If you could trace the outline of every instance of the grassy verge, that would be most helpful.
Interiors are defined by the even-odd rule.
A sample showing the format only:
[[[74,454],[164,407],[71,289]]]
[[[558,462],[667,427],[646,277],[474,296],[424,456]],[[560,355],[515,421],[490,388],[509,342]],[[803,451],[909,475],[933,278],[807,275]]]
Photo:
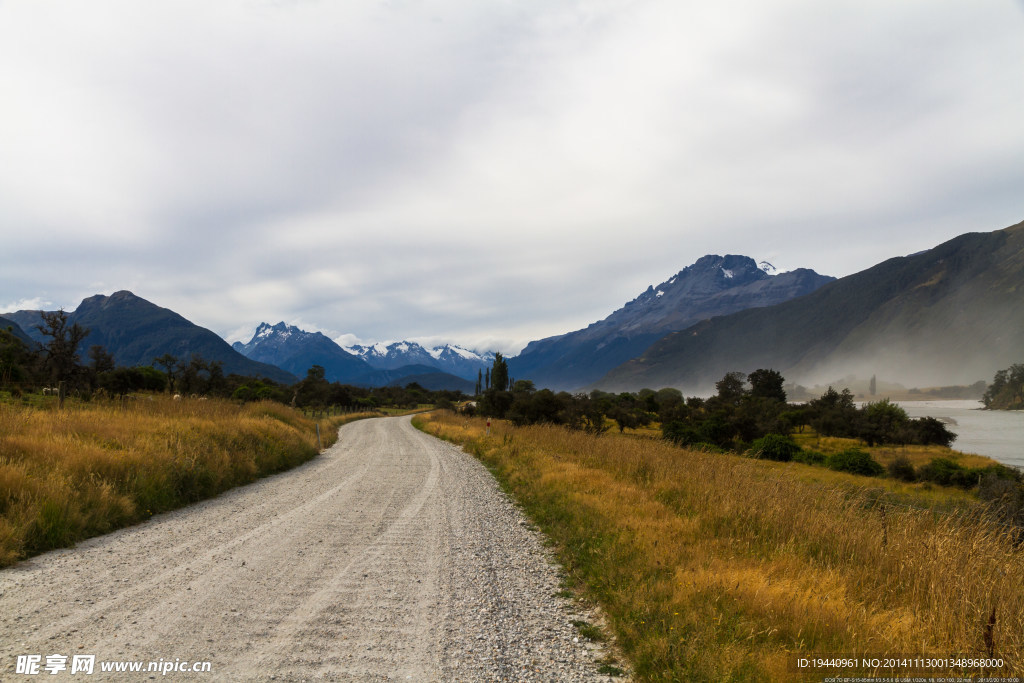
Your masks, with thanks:
[[[154,514],[174,509],[304,462],[317,455],[316,423],[296,411],[270,402],[241,405],[217,400],[174,401],[160,395],[120,404],[77,404],[60,411],[0,401],[0,566],[150,518]],[[319,421],[324,447],[334,442],[339,425],[369,415],[349,414]]]
[[[1024,560],[1006,528],[989,524],[981,508],[956,491],[885,488],[879,480],[832,472],[821,482],[820,469],[796,463],[770,463],[736,456],[688,451],[660,442],[608,434],[598,437],[549,426],[515,428],[497,420],[486,437],[484,421],[437,413],[415,419],[423,430],[463,445],[483,461],[555,543],[564,567],[579,589],[603,606],[618,641],[642,681],[822,679],[823,671],[803,675],[795,668],[798,656],[987,656],[990,652],[1006,662],[1005,668],[985,672],[991,675],[1024,674]],[[905,676],[915,672],[905,668],[895,671],[861,669],[858,673]],[[915,506],[941,505],[945,513],[903,507],[900,501]],[[982,673],[954,668],[926,673]]]

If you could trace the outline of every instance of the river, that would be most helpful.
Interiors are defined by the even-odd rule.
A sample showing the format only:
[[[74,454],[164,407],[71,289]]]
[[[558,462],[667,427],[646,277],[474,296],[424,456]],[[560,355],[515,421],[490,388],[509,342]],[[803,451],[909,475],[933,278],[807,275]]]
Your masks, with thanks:
[[[1024,469],[1024,411],[991,411],[981,410],[981,401],[965,400],[936,400],[931,401],[900,401],[896,402],[913,418],[929,416],[941,419],[949,423],[949,428],[958,435],[952,446],[954,450],[988,456],[1002,463]]]

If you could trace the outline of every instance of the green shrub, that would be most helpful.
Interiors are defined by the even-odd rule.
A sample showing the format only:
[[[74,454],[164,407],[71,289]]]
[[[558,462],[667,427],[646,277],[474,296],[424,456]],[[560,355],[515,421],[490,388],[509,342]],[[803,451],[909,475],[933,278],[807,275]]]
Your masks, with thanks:
[[[856,448],[852,448],[833,454],[828,458],[827,465],[830,469],[866,476],[881,476],[886,470],[866,452]]]
[[[911,462],[904,456],[899,456],[886,466],[890,477],[906,482],[915,482],[918,476]]]
[[[920,475],[921,479],[946,486],[955,485],[964,485],[969,477],[968,470],[949,458],[935,458],[921,468]]]
[[[778,434],[768,434],[757,439],[751,444],[750,453],[756,457],[785,462],[793,460],[794,456],[800,452],[800,448],[791,437]]]
[[[803,449],[793,455],[793,461],[810,465],[825,465],[828,459],[826,455],[817,451]]]

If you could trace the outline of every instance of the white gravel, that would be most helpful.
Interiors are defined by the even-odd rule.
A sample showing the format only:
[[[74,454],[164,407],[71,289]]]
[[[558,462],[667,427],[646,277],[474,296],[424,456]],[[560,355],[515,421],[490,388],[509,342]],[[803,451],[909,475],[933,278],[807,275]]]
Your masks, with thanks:
[[[597,673],[604,649],[580,636],[572,620],[599,621],[601,617],[560,596],[560,576],[536,533],[480,463],[457,448],[413,429],[408,418],[362,420],[343,427],[338,442],[311,463],[186,509],[0,570],[0,680],[144,680],[165,678],[157,672],[96,674],[15,675],[17,655],[67,655],[94,654],[97,661],[210,661],[211,673],[168,673],[167,678],[181,680],[623,681]]]

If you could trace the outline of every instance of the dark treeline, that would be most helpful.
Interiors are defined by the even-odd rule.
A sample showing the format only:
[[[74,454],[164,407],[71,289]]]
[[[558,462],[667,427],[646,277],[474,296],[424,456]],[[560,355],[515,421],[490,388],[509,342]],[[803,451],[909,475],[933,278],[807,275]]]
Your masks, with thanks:
[[[323,409],[331,406],[351,408],[412,407],[425,403],[449,405],[466,397],[459,391],[429,391],[416,384],[400,387],[359,387],[327,382],[322,367],[314,365],[305,378],[293,385],[283,385],[268,379],[224,373],[222,363],[193,355],[186,359],[167,354],[154,358],[151,366],[117,367],[115,358],[100,345],[89,346],[84,360],[80,351],[90,331],[76,324],[69,325],[67,314],[62,310],[53,313],[43,312],[37,329],[48,339],[45,344],[26,344],[9,329],[0,329],[0,387],[17,396],[24,391],[40,390],[49,393],[59,390],[88,400],[96,396],[123,396],[138,391],[167,392],[174,394],[230,398],[243,401],[272,400],[302,408]]]
[[[956,436],[940,421],[933,418],[910,419],[902,408],[886,399],[857,407],[849,390],[838,392],[830,387],[822,397],[800,405],[787,403],[783,376],[774,369],[758,369],[748,375],[738,372],[729,372],[715,385],[717,393],[710,398],[684,397],[678,390],[670,388],[617,394],[595,391],[585,394],[554,393],[545,389],[537,391],[530,380],[518,380],[510,386],[493,385],[481,394],[477,409],[484,415],[508,419],[518,424],[551,423],[602,433],[610,420],[621,430],[660,422],[664,437],[680,445],[710,447],[723,450],[745,451],[757,440],[771,434],[785,435],[804,425],[812,427],[821,435],[861,439],[869,446],[888,444],[950,445]],[[503,376],[498,369],[491,376]]]

